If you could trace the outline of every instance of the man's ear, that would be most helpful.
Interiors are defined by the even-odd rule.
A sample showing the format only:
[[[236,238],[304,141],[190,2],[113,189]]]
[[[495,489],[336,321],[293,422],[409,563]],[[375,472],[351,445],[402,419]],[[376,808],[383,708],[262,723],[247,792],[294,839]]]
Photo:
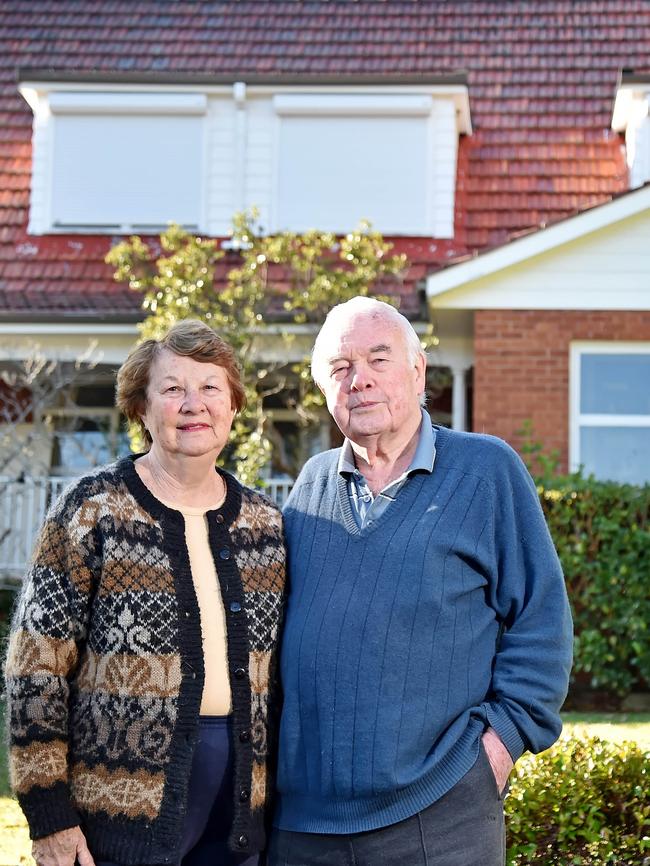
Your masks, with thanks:
[[[424,391],[426,382],[426,357],[423,353],[419,353],[416,360],[415,366],[417,373],[417,377],[422,386],[421,390]]]

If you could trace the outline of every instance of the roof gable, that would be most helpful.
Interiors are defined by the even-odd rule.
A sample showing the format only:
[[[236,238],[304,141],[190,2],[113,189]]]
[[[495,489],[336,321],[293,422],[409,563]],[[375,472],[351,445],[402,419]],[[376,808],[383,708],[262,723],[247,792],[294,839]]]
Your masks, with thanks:
[[[478,256],[448,267],[427,278],[427,296],[435,308],[473,309],[650,309],[650,251],[647,240],[650,235],[650,184],[643,188],[623,195],[610,202]]]

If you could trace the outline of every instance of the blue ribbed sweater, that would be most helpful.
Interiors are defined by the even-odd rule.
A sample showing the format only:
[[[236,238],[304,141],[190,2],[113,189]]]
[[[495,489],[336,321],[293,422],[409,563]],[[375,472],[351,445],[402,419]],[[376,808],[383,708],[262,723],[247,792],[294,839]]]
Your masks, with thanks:
[[[413,475],[378,522],[360,531],[354,519],[343,480],[336,472],[338,449],[316,456],[306,464],[283,511],[289,550],[291,592],[287,610],[281,664],[285,701],[281,724],[276,827],[303,832],[352,833],[389,825],[420,811],[448,791],[476,762],[481,732],[491,724],[516,760],[525,750],[542,751],[556,739],[561,729],[558,711],[566,694],[572,647],[571,620],[562,572],[529,474],[516,453],[500,439],[437,429],[434,473]]]

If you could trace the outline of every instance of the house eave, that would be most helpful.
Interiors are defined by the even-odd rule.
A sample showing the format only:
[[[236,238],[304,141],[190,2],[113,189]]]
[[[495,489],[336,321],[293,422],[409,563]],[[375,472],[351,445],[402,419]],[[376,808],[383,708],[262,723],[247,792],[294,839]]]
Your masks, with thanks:
[[[503,245],[444,268],[428,276],[426,280],[426,295],[429,303],[447,293],[521,263],[533,257],[550,251],[622,220],[650,209],[650,183],[638,189],[630,191],[608,201],[556,223],[510,241]]]
[[[73,327],[83,325],[99,328],[117,326],[121,328],[126,327],[135,332],[135,326],[143,320],[143,313],[131,314],[118,314],[100,315],[87,312],[63,311],[32,310],[28,311],[0,311],[0,333],[7,333],[12,326],[16,332],[24,331],[26,333],[40,327],[41,323],[56,327],[65,326]]]
[[[20,67],[17,72],[17,78],[20,83],[48,82],[53,83],[88,83],[168,85],[230,85],[240,82],[250,85],[261,85],[272,87],[279,85],[297,86],[304,85],[346,86],[355,85],[381,86],[386,85],[418,85],[429,86],[468,85],[468,72],[462,71],[446,74],[364,74],[279,74],[239,73],[219,74],[156,72],[121,73],[112,71],[81,71],[59,70],[52,68]]]
[[[21,67],[17,71],[18,89],[29,104],[34,108],[35,94],[40,91],[65,90],[132,90],[136,88],[177,92],[200,88],[209,93],[241,92],[243,86],[247,95],[277,93],[289,90],[301,92],[335,91],[342,92],[353,88],[366,92],[387,92],[402,93],[406,90],[454,99],[459,133],[468,135],[472,134],[472,127],[467,73],[463,71],[446,74],[425,75],[375,74],[287,74],[267,75],[256,73],[243,73],[217,75],[190,73],[153,72],[149,73],[122,73],[98,71],[75,71],[30,67]]]

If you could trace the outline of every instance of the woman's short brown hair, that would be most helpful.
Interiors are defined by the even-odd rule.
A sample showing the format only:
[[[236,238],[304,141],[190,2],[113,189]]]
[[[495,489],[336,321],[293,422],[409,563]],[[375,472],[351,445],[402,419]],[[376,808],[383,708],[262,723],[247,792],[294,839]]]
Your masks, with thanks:
[[[211,328],[201,321],[188,319],[174,324],[163,338],[158,340],[148,339],[137,345],[130,353],[118,371],[117,376],[116,405],[130,422],[137,424],[144,439],[151,445],[151,438],[142,421],[141,414],[146,411],[147,395],[151,368],[156,358],[164,348],[180,356],[190,357],[199,362],[212,363],[222,367],[226,374],[230,390],[232,408],[239,411],[245,406],[245,394],[238,363],[233,349]]]

